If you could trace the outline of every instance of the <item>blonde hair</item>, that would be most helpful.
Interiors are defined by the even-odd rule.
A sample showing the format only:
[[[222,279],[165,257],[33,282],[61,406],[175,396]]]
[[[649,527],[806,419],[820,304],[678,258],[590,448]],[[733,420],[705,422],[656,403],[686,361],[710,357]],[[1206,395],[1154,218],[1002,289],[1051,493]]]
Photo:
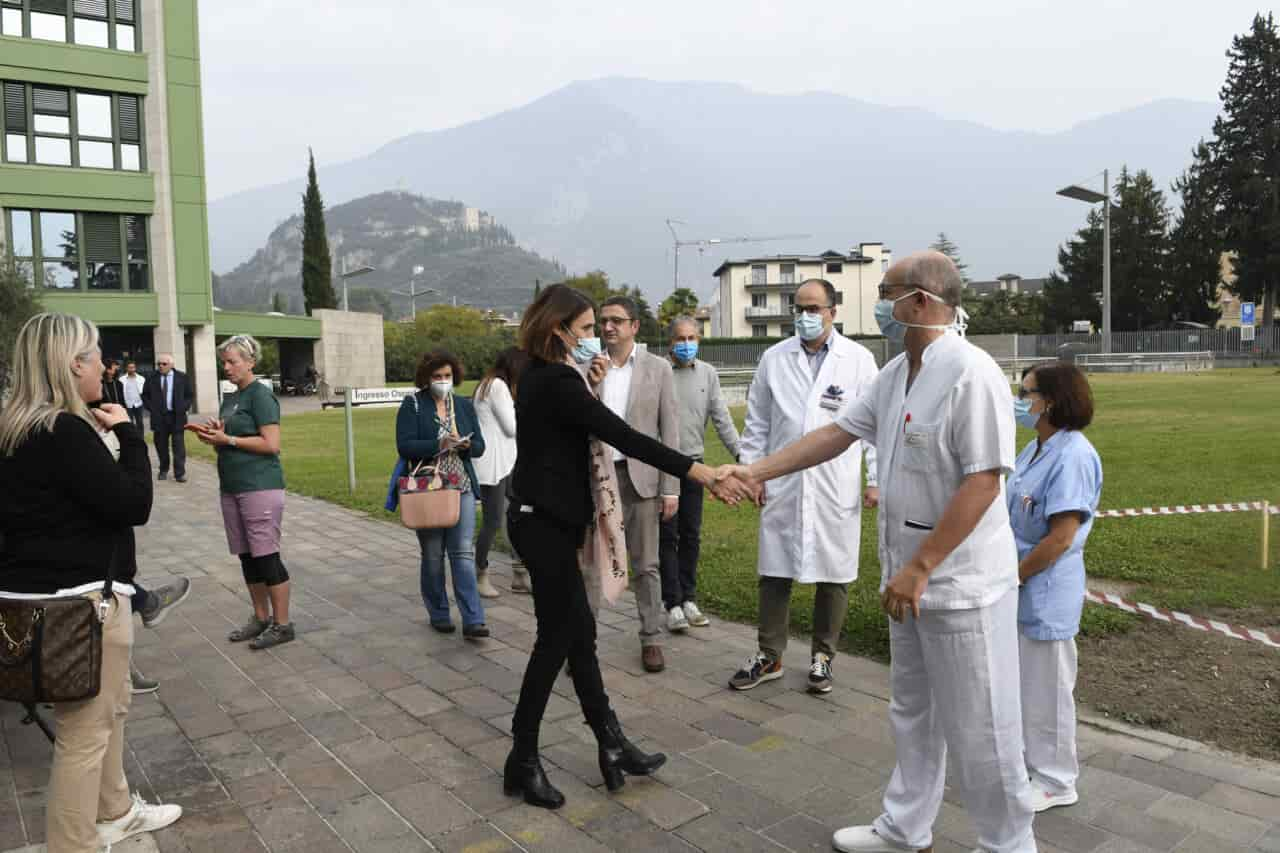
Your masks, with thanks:
[[[0,415],[0,455],[9,456],[34,432],[40,430],[51,431],[58,416],[65,413],[75,415],[93,426],[95,422],[80,394],[72,366],[76,360],[89,357],[99,348],[99,332],[94,324],[76,316],[59,313],[41,313],[28,320],[17,334],[12,363],[12,384],[8,398]]]
[[[234,350],[245,360],[253,362],[255,366],[260,359],[262,352],[260,344],[250,335],[238,334],[230,337],[217,347],[217,351],[220,357],[230,350]]]

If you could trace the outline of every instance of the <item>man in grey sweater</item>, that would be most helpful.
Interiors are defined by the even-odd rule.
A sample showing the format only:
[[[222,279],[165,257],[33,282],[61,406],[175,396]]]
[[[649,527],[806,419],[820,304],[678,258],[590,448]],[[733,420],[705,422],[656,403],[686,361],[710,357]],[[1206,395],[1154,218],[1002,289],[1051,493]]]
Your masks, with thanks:
[[[703,459],[705,430],[708,419],[714,423],[720,440],[736,461],[739,453],[739,436],[722,394],[717,372],[711,365],[696,358],[699,341],[698,323],[691,317],[683,315],[672,320],[669,328],[675,393],[680,423],[680,451],[699,460]],[[704,497],[702,485],[685,478],[681,483],[678,512],[660,525],[660,568],[663,603],[668,612],[668,631],[685,631],[691,624],[700,628],[710,623],[695,602],[696,578]]]

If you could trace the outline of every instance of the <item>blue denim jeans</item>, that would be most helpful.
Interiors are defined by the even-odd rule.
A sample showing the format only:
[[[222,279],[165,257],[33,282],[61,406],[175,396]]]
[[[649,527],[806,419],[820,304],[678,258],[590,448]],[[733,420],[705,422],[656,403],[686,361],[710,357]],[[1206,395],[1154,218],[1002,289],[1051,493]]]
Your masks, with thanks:
[[[477,589],[474,543],[476,517],[475,494],[471,491],[461,493],[459,522],[453,528],[417,530],[417,535],[422,550],[420,580],[422,596],[433,624],[451,623],[444,571],[444,559],[447,552],[451,569],[454,593],[464,626],[483,624],[485,620],[482,602]]]

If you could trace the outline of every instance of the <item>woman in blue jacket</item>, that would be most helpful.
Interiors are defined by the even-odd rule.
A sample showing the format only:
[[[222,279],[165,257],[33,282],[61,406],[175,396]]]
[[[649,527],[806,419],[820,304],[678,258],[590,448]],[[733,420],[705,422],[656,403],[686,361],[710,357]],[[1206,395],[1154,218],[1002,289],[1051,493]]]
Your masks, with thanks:
[[[453,354],[442,350],[423,354],[414,377],[419,390],[403,401],[396,422],[397,450],[410,469],[421,461],[434,461],[447,487],[461,491],[459,522],[451,528],[417,530],[421,551],[421,590],[432,628],[444,634],[457,630],[451,618],[444,574],[444,556],[448,553],[457,605],[462,618],[464,637],[472,640],[490,636],[477,586],[474,546],[476,504],[479,482],[471,460],[484,454],[484,441],[472,401],[454,394],[454,387],[464,380],[463,366]]]
[[[1036,432],[1036,438],[1019,454],[1006,494],[1019,557],[1019,643],[1025,760],[1030,776],[1035,811],[1077,803],[1076,717],[1073,694],[1077,668],[1076,644],[1085,593],[1084,548],[1098,507],[1102,483],[1100,456],[1081,432],[1092,422],[1094,405],[1086,375],[1072,365],[1058,363],[1035,366],[1024,373],[1015,406],[1017,423]]]

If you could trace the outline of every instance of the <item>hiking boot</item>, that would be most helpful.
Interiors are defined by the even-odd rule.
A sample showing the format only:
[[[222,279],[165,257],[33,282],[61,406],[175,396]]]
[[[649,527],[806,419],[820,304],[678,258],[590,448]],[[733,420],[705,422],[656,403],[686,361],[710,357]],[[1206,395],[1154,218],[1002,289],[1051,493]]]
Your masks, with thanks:
[[[499,590],[494,587],[489,579],[487,570],[481,570],[477,572],[477,589],[480,596],[484,598],[495,598],[500,596]]]
[[[271,624],[270,620],[262,620],[257,618],[255,614],[251,614],[249,618],[245,624],[229,633],[228,638],[231,642],[241,642],[254,639],[266,631]]]
[[[131,664],[130,666],[131,688],[131,693],[135,695],[150,693],[154,692],[158,690],[158,681],[146,678],[138,669]]]
[[[253,650],[262,650],[274,647],[291,641],[295,639],[295,631],[292,623],[280,624],[273,622],[260,635],[250,642],[249,647]]]
[[[695,602],[689,601],[683,604],[683,610],[685,617],[690,625],[694,627],[706,627],[710,625],[710,621],[702,612],[698,607]]]
[[[812,661],[808,679],[808,692],[818,694],[825,694],[832,691],[833,679],[829,656],[822,652],[812,654]]]
[[[682,607],[678,605],[671,608],[668,614],[668,621],[667,626],[669,631],[675,633],[680,633],[685,631],[689,628],[690,624]]]
[[[147,804],[140,795],[134,792],[132,806],[126,814],[115,820],[97,823],[96,828],[99,841],[103,847],[109,849],[112,845],[117,844],[132,836],[161,829],[174,823],[183,815],[182,807],[177,805]]]
[[[522,563],[513,563],[512,572],[512,579],[510,587],[513,593],[531,593],[532,591],[528,575]]]
[[[770,659],[764,652],[758,652],[746,660],[743,666],[729,679],[729,686],[736,690],[747,690],[765,682],[781,678],[784,672],[781,662]]]
[[[183,602],[190,593],[191,587],[191,581],[185,578],[180,578],[174,582],[150,591],[145,605],[140,611],[144,627],[154,628],[161,623],[172,609]]]

